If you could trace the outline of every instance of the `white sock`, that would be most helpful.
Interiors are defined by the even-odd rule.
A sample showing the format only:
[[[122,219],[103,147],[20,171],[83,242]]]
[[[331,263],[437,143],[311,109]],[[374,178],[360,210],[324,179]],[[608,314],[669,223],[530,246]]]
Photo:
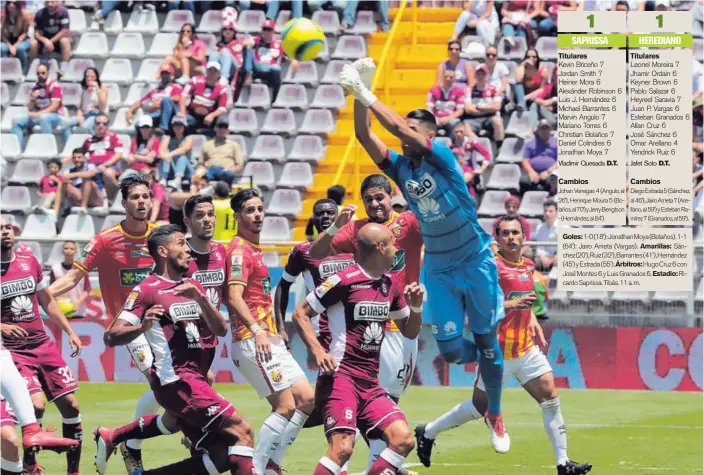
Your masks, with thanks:
[[[281,437],[281,442],[278,448],[271,458],[271,460],[279,466],[281,466],[282,461],[286,452],[295,440],[303,427],[309,416],[309,415],[297,409],[288,423]]]
[[[160,408],[152,390],[148,390],[138,401],[135,413],[135,420],[147,415],[154,414],[158,412]],[[137,450],[141,450],[143,441],[141,440],[129,440],[125,443],[130,449]]]
[[[17,369],[12,359],[11,353],[3,348],[0,352],[0,373],[3,375],[0,379],[0,393],[8,402],[14,411],[19,424],[23,427],[29,424],[37,422],[34,409],[26,383]]]
[[[257,445],[255,449],[254,458],[253,462],[256,473],[260,474],[264,474],[267,465],[269,460],[277,450],[281,442],[283,432],[286,430],[289,420],[279,414],[272,412],[266,419],[259,433],[259,437]]]
[[[379,439],[369,439],[369,454],[368,465],[365,473],[367,473],[376,460],[387,447],[386,441]]]
[[[328,470],[334,475],[339,475],[341,471],[341,467],[336,463],[332,460],[324,456],[319,460],[319,464],[323,466]]]
[[[542,411],[544,427],[552,445],[556,460],[556,465],[564,465],[569,459],[567,453],[567,440],[566,429],[561,411],[559,398],[555,398],[544,402],[540,404]]]
[[[380,457],[385,460],[390,464],[398,469],[402,468],[405,461],[406,457],[393,451],[388,448],[386,448],[381,452]]]
[[[425,437],[429,439],[435,439],[439,433],[462,425],[473,420],[480,419],[482,416],[470,400],[457,405],[447,412],[435,420],[427,424],[425,428]]]
[[[3,471],[7,471],[7,472],[20,474],[23,469],[23,465],[21,460],[17,461],[10,461],[0,457],[0,467]]]

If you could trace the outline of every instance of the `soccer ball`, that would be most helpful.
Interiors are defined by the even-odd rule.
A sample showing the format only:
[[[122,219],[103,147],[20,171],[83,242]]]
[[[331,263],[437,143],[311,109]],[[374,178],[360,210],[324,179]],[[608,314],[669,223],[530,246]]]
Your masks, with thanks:
[[[58,304],[60,309],[67,319],[70,319],[76,316],[76,308],[75,304],[71,299],[67,298],[63,298],[58,300]]]
[[[285,24],[281,34],[283,48],[286,54],[291,58],[300,61],[309,61],[315,59],[321,51],[324,45],[325,35],[321,28],[314,22],[306,18],[297,18],[291,20]]]

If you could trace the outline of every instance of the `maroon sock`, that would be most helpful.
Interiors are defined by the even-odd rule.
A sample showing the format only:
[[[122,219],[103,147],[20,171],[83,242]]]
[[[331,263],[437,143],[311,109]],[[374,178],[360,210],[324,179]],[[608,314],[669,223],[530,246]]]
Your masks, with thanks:
[[[64,438],[71,439],[79,441],[79,445],[75,450],[71,450],[66,453],[67,463],[67,473],[78,473],[80,470],[81,448],[83,433],[80,416],[77,417],[63,420],[62,429],[62,434]]]
[[[148,415],[139,418],[131,423],[116,429],[113,436],[113,443],[117,445],[122,442],[132,439],[143,440],[159,436],[164,434],[159,427],[158,421],[160,416],[156,415]]]
[[[231,446],[228,451],[229,455],[230,471],[231,475],[253,475],[254,471],[253,459],[254,451],[253,447],[239,446]]]
[[[370,475],[378,475],[395,474],[402,467],[405,457],[402,456],[394,452],[390,452],[390,449],[385,449],[370,468],[367,473]],[[391,463],[387,458],[391,458],[395,463]]]
[[[24,472],[14,472],[4,469],[0,469],[0,475],[22,475],[20,474]]]
[[[183,475],[209,475],[209,474],[202,460],[202,456],[198,456],[183,460],[179,462],[159,468],[147,470],[143,472],[143,475],[172,475],[176,474]]]

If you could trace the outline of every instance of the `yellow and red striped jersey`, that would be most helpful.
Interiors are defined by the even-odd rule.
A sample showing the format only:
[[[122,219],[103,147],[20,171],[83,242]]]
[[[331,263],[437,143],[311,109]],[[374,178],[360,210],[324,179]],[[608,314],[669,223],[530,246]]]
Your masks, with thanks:
[[[533,348],[534,344],[529,327],[532,309],[518,309],[507,311],[504,318],[499,324],[498,332],[499,342],[503,352],[504,359],[515,359],[523,356]],[[512,300],[533,292],[533,273],[536,267],[532,260],[525,258],[518,262],[510,262],[497,253],[496,258],[499,276],[499,282],[504,294],[506,301]]]

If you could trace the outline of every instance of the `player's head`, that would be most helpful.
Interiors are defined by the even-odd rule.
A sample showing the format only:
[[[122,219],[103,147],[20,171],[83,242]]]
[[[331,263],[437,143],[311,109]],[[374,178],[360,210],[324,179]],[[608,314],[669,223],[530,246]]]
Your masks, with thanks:
[[[327,198],[316,200],[313,209],[313,224],[318,232],[321,232],[329,228],[333,223],[337,217],[338,213],[338,205],[334,200]]]
[[[357,244],[359,252],[359,262],[362,266],[369,267],[380,270],[386,270],[392,267],[394,263],[394,258],[396,253],[395,240],[390,230],[385,226],[375,223],[369,223],[362,227],[358,233],[357,238]]]
[[[341,185],[334,185],[329,187],[327,191],[327,198],[332,199],[337,205],[341,206],[343,203],[345,197],[346,191],[345,187]]]
[[[500,218],[495,227],[495,235],[499,249],[505,256],[511,260],[517,261],[520,259],[520,255],[525,236],[525,232],[521,220],[516,216],[509,216],[507,215]]]
[[[431,112],[425,109],[416,109],[409,112],[406,117],[407,124],[415,131],[420,133],[428,139],[432,140],[435,136],[437,131],[437,124],[435,115]],[[421,158],[425,155],[426,151],[425,147],[421,146],[414,142],[403,142],[402,145],[404,155],[411,158]]]
[[[212,239],[214,234],[216,217],[212,197],[204,195],[197,194],[188,198],[184,205],[184,223],[193,235],[204,241]]]
[[[370,221],[378,223],[385,223],[391,215],[392,210],[391,199],[392,187],[390,181],[384,175],[376,174],[366,176],[361,185],[361,193],[366,212]]]
[[[77,168],[82,168],[86,161],[85,150],[81,147],[73,149],[71,157],[73,165]]]
[[[149,179],[145,177],[137,175],[126,178],[120,182],[120,190],[122,198],[122,204],[128,217],[138,221],[146,221],[150,216],[152,204],[151,189]]]
[[[190,251],[186,241],[185,235],[178,225],[169,224],[157,228],[149,235],[147,243],[148,250],[155,262],[157,268],[163,268],[164,264],[181,273],[185,273],[189,269]]]
[[[77,245],[75,241],[65,241],[62,249],[62,253],[65,259],[69,261],[73,261],[77,252]]]
[[[261,232],[263,226],[264,212],[263,202],[260,194],[256,189],[250,188],[238,191],[230,202],[235,218],[238,222],[238,231],[244,231],[252,234],[257,235]]]
[[[14,218],[11,216],[6,215],[2,215],[0,218],[0,249],[4,252],[11,251],[14,245],[15,241]]]

